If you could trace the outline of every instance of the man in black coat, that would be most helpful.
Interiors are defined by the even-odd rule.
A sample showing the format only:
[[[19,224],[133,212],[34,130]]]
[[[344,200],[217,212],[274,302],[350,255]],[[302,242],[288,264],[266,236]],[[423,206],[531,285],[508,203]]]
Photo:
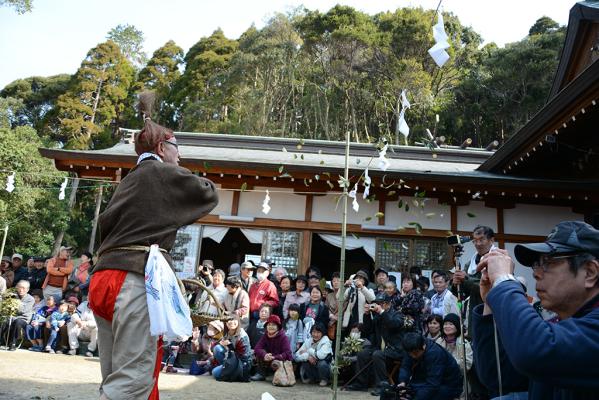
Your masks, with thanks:
[[[34,260],[34,266],[29,272],[27,280],[31,283],[31,289],[41,289],[46,277],[47,271],[44,264],[45,259],[41,257],[35,257]]]
[[[405,357],[401,367],[398,379],[398,386],[405,386],[409,384],[414,392],[413,400],[452,400],[460,397],[463,390],[463,376],[457,363],[451,354],[430,339],[422,337],[419,333],[407,333],[403,341],[403,346],[409,357]]]

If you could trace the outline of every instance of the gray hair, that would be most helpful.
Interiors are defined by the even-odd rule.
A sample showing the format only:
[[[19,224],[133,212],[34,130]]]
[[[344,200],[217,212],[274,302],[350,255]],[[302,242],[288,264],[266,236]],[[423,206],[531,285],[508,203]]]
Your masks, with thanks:
[[[15,287],[19,286],[24,287],[28,290],[30,289],[30,282],[26,280],[20,280],[15,286]]]
[[[226,277],[226,275],[224,271],[220,269],[217,269],[213,272],[212,276],[213,274],[213,276],[218,274],[221,275],[221,276],[223,280],[224,281]]]

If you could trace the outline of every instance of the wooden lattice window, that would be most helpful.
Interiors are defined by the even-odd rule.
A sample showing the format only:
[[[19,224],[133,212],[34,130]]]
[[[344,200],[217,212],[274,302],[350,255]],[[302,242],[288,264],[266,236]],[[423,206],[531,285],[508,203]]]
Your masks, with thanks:
[[[376,254],[376,262],[377,266],[382,266],[391,271],[395,271],[400,272],[405,271],[409,268],[410,248],[410,239],[377,239]]]
[[[407,273],[410,267],[417,266],[423,269],[446,269],[448,262],[448,247],[444,239],[409,239],[405,238],[399,239],[377,238],[376,255],[376,265],[388,269],[387,270]]]
[[[299,254],[301,246],[300,239],[300,233],[291,231],[267,231],[264,235],[264,240],[262,248],[262,255],[264,259],[268,258],[275,262],[277,267],[281,267],[285,268],[288,274],[293,277],[297,275],[297,268],[299,264]]]
[[[427,239],[414,239],[414,248],[411,266],[417,266],[423,269],[444,269],[448,262],[448,247],[445,240]]]
[[[171,250],[170,254],[172,258],[176,275],[180,278],[189,278],[196,275],[196,268],[200,242],[201,238],[201,226],[194,224],[180,228],[177,232],[174,245]]]

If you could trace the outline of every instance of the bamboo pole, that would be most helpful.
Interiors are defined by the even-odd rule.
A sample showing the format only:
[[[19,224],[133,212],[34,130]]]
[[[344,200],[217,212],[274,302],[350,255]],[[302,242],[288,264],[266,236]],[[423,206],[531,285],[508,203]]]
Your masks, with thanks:
[[[101,184],[99,187],[99,191],[96,198],[96,206],[94,214],[94,218],[92,228],[88,249],[89,253],[93,254],[95,242],[97,228],[102,200],[103,194],[103,187]]]
[[[0,250],[0,260],[1,260],[4,254],[5,242],[6,244],[8,229],[8,225],[7,223],[3,229],[2,229],[4,232],[4,234],[1,247]]]
[[[340,282],[345,282],[345,261],[346,245],[347,223],[348,193],[348,187],[344,184],[343,191],[343,206],[341,244],[340,267]],[[342,326],[342,318],[338,318],[336,330],[335,355],[335,367],[333,371],[333,400],[337,400],[338,389],[338,385],[340,354],[341,330]],[[349,168],[350,133],[347,130],[346,135],[345,162],[344,175],[344,182],[348,183]],[[340,305],[337,312],[341,314],[341,306],[344,301],[344,294],[345,290],[342,286],[339,290],[339,295],[338,304]]]

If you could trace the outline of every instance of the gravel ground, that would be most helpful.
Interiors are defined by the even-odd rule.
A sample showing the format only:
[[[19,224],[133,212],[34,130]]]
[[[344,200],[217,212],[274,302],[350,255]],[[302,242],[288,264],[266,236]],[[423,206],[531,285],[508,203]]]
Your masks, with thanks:
[[[60,400],[64,399],[93,400],[98,399],[98,389],[101,377],[100,372],[99,359],[79,356],[55,355],[18,350],[14,352],[0,350],[0,399],[15,400]],[[194,376],[162,373],[159,379],[161,400],[179,399],[244,400],[260,400],[262,393],[268,392],[278,400],[323,400],[334,398],[331,388],[321,388],[316,385],[306,385],[299,383],[294,387],[290,388],[275,387],[266,382],[236,383],[217,382],[210,376],[195,377]],[[376,399],[366,392],[339,392],[338,399],[342,400],[361,399]]]

